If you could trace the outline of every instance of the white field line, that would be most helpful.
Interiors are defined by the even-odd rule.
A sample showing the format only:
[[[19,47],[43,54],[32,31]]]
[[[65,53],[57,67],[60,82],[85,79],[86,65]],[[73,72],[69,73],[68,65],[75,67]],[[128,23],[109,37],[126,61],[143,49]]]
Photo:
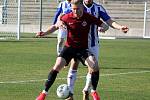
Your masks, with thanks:
[[[15,83],[13,84],[21,83],[25,83],[38,82],[44,81],[47,79],[41,79],[37,80],[32,80],[18,81],[10,81],[0,82],[0,84],[12,84]],[[107,74],[102,74],[99,76],[116,76],[123,75],[136,74],[145,73],[149,73],[150,71],[141,71],[137,72],[131,72],[121,73]],[[68,78],[56,78],[59,80],[65,80]],[[84,78],[87,76],[79,76],[76,78],[81,79],[79,78]]]

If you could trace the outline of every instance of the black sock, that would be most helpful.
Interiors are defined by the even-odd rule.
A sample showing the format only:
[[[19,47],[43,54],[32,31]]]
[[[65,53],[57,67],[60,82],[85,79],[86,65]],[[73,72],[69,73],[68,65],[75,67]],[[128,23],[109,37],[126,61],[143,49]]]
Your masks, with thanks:
[[[55,80],[57,76],[58,71],[54,70],[51,70],[48,76],[48,79],[45,83],[45,90],[47,93],[50,87],[51,87]]]
[[[91,77],[91,81],[93,88],[93,90],[96,90],[98,84],[99,78],[99,71],[95,71],[97,72],[93,72]]]

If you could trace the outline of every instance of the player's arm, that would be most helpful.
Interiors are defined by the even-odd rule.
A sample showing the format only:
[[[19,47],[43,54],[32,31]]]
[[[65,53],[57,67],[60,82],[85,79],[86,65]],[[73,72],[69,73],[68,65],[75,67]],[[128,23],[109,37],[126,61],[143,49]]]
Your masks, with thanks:
[[[111,19],[110,18],[107,22],[108,25],[115,29],[121,30],[122,32],[127,33],[129,29],[127,26],[118,24],[118,23]]]
[[[99,17],[103,19],[102,20],[106,22],[109,26],[115,29],[117,29],[123,31],[125,33],[129,30],[127,26],[121,25],[117,23],[113,20],[111,18],[107,13],[105,9],[101,4],[100,7],[101,8],[99,12]]]
[[[97,27],[101,27],[98,29],[98,31],[103,32],[107,31],[109,29],[108,25],[101,20],[92,15],[90,15],[89,14],[88,19],[90,19],[90,21],[93,25],[93,23],[97,25],[99,26]]]
[[[57,8],[57,10],[55,14],[53,23],[54,25],[57,21],[59,17],[62,12],[62,4],[61,2]]]
[[[99,16],[101,19],[102,17],[102,20],[106,22],[109,26],[115,29],[121,30],[125,33],[129,30],[127,26],[121,25],[117,23],[113,20],[111,18],[108,14],[104,7],[102,5],[98,6],[100,7]]]
[[[65,27],[65,23],[64,25],[63,21],[59,20],[61,19],[59,18],[65,14],[60,14],[58,17],[57,22],[49,27],[48,27],[47,31],[43,32],[44,31],[38,32],[37,31],[36,37],[40,37],[50,34],[54,32],[59,28],[64,28]]]
[[[57,30],[59,29],[57,28],[64,28],[65,30],[66,26],[65,23],[61,20],[57,20],[56,24],[52,25],[49,27],[48,27],[47,31],[43,32],[40,32],[36,33],[36,37],[41,37],[46,35],[51,34]]]
[[[98,18],[101,19],[106,23],[104,26],[102,25],[103,27],[98,27],[98,31],[103,32],[107,31],[109,29],[109,25],[106,22],[108,19],[110,19],[110,16],[107,14],[107,12],[105,9],[102,5],[100,5],[98,7],[99,8],[99,11],[97,12],[98,13]],[[104,31],[100,31],[104,29],[106,29]],[[104,28],[103,28],[104,27]]]
[[[43,32],[44,31],[38,32],[36,33],[36,37],[41,37],[46,35],[51,34],[58,29],[58,27],[55,23],[54,25],[52,25],[49,27],[48,27],[47,31]]]
[[[58,19],[59,19],[60,14],[61,16],[62,10],[62,3],[60,3],[57,9],[56,13],[54,17],[53,25],[52,25],[49,27],[48,27],[47,31],[43,32],[44,31],[38,32],[36,33],[36,37],[41,37],[52,33],[58,29],[58,25],[56,24]]]

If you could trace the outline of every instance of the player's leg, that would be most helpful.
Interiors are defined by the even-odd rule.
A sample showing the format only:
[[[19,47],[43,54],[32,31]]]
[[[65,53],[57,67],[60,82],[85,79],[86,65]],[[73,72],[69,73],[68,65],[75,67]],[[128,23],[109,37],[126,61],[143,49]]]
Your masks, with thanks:
[[[88,72],[86,78],[86,82],[85,86],[83,90],[83,100],[89,100],[89,96],[90,88],[92,92],[93,91],[91,83],[91,78],[92,72],[88,67]],[[98,45],[90,48],[89,49],[89,50],[95,57],[98,63],[99,49],[99,46]],[[98,65],[99,65],[100,64],[98,64]]]
[[[70,68],[68,72],[67,81],[67,83],[69,87],[71,95],[65,100],[73,100],[74,86],[74,85],[76,78],[77,74],[77,70],[79,63],[79,61],[74,59],[72,59],[70,64]]]
[[[63,48],[64,38],[57,38],[57,55],[59,55]]]
[[[64,41],[66,37],[67,33],[67,30],[60,28],[59,29],[57,37],[57,55],[59,55],[62,50],[64,45]]]
[[[85,62],[88,67],[89,67],[89,71],[91,75],[90,78],[91,76],[91,80],[92,90],[91,94],[94,100],[100,100],[100,96],[99,98],[97,91],[96,93],[97,84],[98,86],[99,76],[99,69],[98,62],[94,56],[89,56],[86,60],[86,62]],[[88,99],[83,99],[86,100]],[[85,92],[86,94],[86,91]]]
[[[44,100],[46,96],[48,93],[49,88],[51,87],[55,80],[59,71],[60,71],[62,67],[66,65],[66,63],[65,59],[61,57],[57,57],[56,62],[52,70],[49,72],[48,77],[48,78],[45,83],[45,88],[42,92],[36,99],[37,100]]]
[[[89,91],[89,90],[91,86],[91,76],[90,69],[88,67],[88,72],[86,76],[86,81],[85,86],[83,90],[84,91]]]
[[[70,54],[72,50],[73,52],[72,48],[70,51],[70,48],[64,47],[64,48],[60,54],[58,58],[57,56],[56,62],[53,68],[50,72],[48,76],[48,78],[46,82],[45,83],[45,88],[42,93],[38,96],[36,100],[44,100],[47,94],[50,87],[51,87],[55,80],[59,71],[66,65],[69,63],[72,58],[73,57],[69,55],[72,55]]]
[[[92,73],[88,72],[86,78],[86,83],[84,89],[82,90],[83,94],[83,100],[89,100],[89,90],[91,86],[91,74]],[[88,68],[88,70],[89,70],[89,69]]]

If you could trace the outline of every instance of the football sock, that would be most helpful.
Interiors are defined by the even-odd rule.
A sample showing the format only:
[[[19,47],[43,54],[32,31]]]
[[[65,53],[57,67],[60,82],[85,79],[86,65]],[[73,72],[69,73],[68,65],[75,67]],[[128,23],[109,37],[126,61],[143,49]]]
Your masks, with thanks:
[[[95,71],[97,72],[93,72],[91,77],[91,81],[93,89],[94,90],[96,90],[98,84],[99,78],[99,71]]]
[[[47,93],[49,89],[54,82],[57,76],[58,71],[54,70],[51,70],[48,76],[48,79],[45,83],[45,90]]]
[[[49,93],[44,90],[41,92],[44,93],[47,95]]]
[[[74,85],[76,78],[77,74],[77,70],[74,70],[70,69],[68,73],[67,79],[67,83],[69,87],[71,93],[73,94]]]
[[[86,77],[86,82],[85,86],[83,90],[86,91],[88,91],[91,84],[91,74],[89,72]]]

